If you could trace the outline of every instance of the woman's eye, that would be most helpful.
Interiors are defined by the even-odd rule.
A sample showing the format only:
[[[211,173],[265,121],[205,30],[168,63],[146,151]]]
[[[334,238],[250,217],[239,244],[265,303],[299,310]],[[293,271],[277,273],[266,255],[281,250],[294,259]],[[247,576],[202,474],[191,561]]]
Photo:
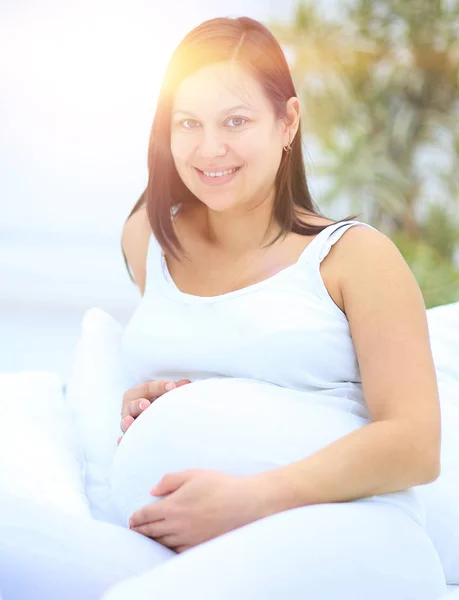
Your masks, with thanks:
[[[233,122],[233,126],[232,124],[231,127],[238,127],[246,123],[247,121],[246,119],[242,118],[233,117],[228,120],[227,123]]]
[[[185,126],[184,127],[189,129],[196,128],[198,121],[197,121],[193,119],[186,119],[182,121],[181,120],[181,125]]]

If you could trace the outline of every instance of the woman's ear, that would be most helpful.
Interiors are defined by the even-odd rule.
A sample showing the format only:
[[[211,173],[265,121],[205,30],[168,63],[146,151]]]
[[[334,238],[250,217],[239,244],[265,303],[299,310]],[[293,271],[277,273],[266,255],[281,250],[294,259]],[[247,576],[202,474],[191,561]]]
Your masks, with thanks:
[[[285,128],[284,127],[285,140],[285,144],[292,143],[293,140],[298,130],[300,121],[301,111],[299,99],[295,97],[291,97],[286,104],[286,114],[284,118]]]

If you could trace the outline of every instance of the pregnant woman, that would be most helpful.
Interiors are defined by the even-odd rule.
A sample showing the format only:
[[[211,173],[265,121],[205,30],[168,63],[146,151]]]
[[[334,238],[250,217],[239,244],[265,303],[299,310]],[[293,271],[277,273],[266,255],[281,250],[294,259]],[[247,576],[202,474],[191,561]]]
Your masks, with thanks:
[[[127,219],[122,240],[127,266],[143,297],[124,333],[123,344],[124,363],[139,384],[125,395],[122,430],[112,472],[113,498],[125,527],[93,522],[73,526],[67,518],[47,515],[39,537],[48,556],[59,556],[59,569],[48,557],[28,562],[19,551],[9,567],[40,583],[49,598],[159,599],[266,600],[435,600],[447,593],[440,561],[424,528],[424,512],[415,487],[435,480],[439,474],[441,435],[439,401],[423,299],[417,283],[394,243],[376,229],[352,218],[336,222],[322,217],[310,197],[303,165],[299,103],[286,60],[277,41],[263,25],[249,18],[208,20],[188,34],[173,54],[164,78],[150,138],[148,186]],[[58,542],[48,533],[53,527],[67,530]],[[83,568],[85,551],[91,558],[91,568]],[[165,387],[167,380],[178,384],[170,391]]]

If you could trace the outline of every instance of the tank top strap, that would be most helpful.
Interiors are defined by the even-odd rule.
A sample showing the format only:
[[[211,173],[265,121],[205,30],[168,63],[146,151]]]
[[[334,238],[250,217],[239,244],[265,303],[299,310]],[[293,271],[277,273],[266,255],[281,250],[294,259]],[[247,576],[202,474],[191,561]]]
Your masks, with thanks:
[[[332,247],[350,227],[357,225],[367,226],[374,230],[375,228],[368,224],[357,220],[350,221],[344,221],[330,225],[321,231],[306,248],[303,254],[298,262],[311,263],[320,264],[327,255]]]
[[[360,221],[353,220],[332,224],[320,232],[306,248],[303,254],[297,264],[301,267],[295,271],[297,283],[307,289],[321,300],[324,307],[328,306],[343,319],[347,320],[346,316],[331,297],[323,279],[320,267],[322,261],[327,255],[332,247],[350,227],[360,225],[369,227],[374,230],[375,228]]]

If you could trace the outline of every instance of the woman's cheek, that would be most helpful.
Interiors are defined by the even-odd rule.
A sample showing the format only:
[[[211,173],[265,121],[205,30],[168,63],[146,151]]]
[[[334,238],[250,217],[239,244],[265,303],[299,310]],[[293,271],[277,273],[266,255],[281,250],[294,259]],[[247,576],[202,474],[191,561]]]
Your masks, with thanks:
[[[196,135],[193,133],[180,134],[182,133],[176,133],[171,135],[171,153],[174,161],[178,169],[190,162],[197,143]]]

